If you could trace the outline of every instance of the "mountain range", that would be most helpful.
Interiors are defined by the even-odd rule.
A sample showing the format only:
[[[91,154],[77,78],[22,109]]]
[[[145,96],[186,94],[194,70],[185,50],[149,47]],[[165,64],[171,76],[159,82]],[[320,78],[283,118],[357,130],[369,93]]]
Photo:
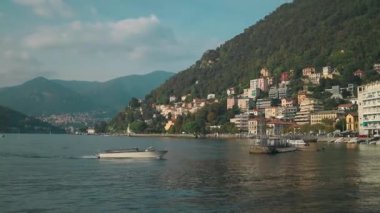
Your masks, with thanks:
[[[156,71],[151,73],[143,75],[133,75],[117,78],[109,81],[103,82],[71,81],[57,80],[50,80],[40,77],[34,79],[17,86],[2,88],[0,90],[0,105],[8,107],[26,114],[35,116],[44,115],[67,113],[85,112],[98,111],[110,114],[114,114],[124,108],[132,97],[142,98],[152,90],[158,86],[175,73],[160,71]]]
[[[372,69],[373,64],[380,62],[380,0],[294,0],[293,2],[284,4],[260,21],[246,29],[240,34],[213,50],[206,51],[200,59],[187,69],[178,73],[152,92],[148,98],[154,102],[163,103],[167,102],[170,95],[180,96],[191,93],[195,97],[206,97],[210,92],[219,95],[225,94],[226,89],[230,87],[247,88],[250,79],[257,78],[262,68],[268,68],[277,80],[282,71],[294,70],[297,76],[301,76],[302,68],[313,66],[320,70],[324,66],[330,66],[339,70],[342,75],[342,82],[350,82],[353,71],[360,69],[367,71]]]

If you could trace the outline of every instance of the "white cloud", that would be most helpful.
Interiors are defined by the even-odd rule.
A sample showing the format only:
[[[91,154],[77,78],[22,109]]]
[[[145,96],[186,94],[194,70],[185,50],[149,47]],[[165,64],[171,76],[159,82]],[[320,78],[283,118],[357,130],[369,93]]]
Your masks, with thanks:
[[[162,24],[158,17],[154,15],[149,16],[111,21],[94,22],[74,21],[59,25],[41,26],[19,36],[0,37],[0,63],[3,67],[0,71],[0,86],[9,85],[9,82],[19,83],[42,74],[46,77],[52,76],[56,78],[72,80],[98,80],[102,81],[129,74],[144,73],[156,70],[178,71],[188,67],[198,58],[204,50],[215,47],[218,42],[209,38],[197,38],[193,36],[182,36],[177,38],[172,30]]]
[[[132,19],[126,19],[110,22],[104,22],[88,23],[79,21],[75,21],[61,26],[47,26],[41,27],[23,38],[23,44],[25,48],[36,49],[73,48],[81,50],[82,52],[91,51],[111,52],[122,51],[126,53],[132,58],[136,59],[141,58],[152,49],[157,48],[169,47],[177,43],[173,32],[169,29],[162,26],[158,18],[154,15]]]
[[[136,19],[127,19],[107,24],[107,28],[110,28],[111,35],[111,39],[114,41],[119,42],[130,37],[131,36],[144,34],[149,33],[150,30],[152,30],[159,25],[159,21],[157,17],[153,15],[149,16],[151,17],[143,17]]]
[[[12,50],[8,49],[0,54],[0,63],[2,64],[2,68],[0,71],[0,87],[16,85],[32,79],[39,76],[52,77],[56,76],[56,73],[46,70],[41,62],[32,56],[29,52],[25,51],[20,51]]]
[[[56,15],[67,18],[72,16],[73,14],[70,8],[65,4],[63,0],[14,0],[12,1],[16,3],[23,6],[30,7],[35,14],[42,17],[52,17]]]

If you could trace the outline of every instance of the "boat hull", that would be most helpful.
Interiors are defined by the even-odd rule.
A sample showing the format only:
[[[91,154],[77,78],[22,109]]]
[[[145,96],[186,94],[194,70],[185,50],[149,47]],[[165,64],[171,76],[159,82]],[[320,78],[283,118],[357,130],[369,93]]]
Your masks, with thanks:
[[[168,152],[165,150],[163,151],[145,151],[127,152],[109,152],[99,153],[97,156],[97,157],[102,159],[111,158],[115,159],[116,158],[153,158],[160,159]]]
[[[297,151],[297,148],[295,147],[284,147],[280,148],[276,148],[276,151],[279,153],[293,152]]]
[[[275,147],[270,146],[254,145],[250,147],[249,153],[252,154],[275,154],[277,152],[275,148]]]

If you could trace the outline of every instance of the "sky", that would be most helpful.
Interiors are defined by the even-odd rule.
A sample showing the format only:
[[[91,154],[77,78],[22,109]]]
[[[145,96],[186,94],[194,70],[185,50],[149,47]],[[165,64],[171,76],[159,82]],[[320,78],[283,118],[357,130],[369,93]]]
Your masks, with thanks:
[[[158,70],[163,70],[173,72],[179,72],[189,67],[202,56],[203,52],[209,49],[214,49],[266,16],[288,0],[110,0],[0,0],[0,87],[16,85],[40,76],[50,79],[100,81],[104,81],[123,76],[134,74],[143,74]]]

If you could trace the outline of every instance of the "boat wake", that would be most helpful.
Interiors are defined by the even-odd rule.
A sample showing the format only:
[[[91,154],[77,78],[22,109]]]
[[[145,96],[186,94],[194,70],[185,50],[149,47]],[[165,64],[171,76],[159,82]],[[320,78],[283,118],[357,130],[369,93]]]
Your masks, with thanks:
[[[6,157],[6,158],[10,157],[34,159],[97,159],[97,156],[95,155],[91,155],[79,156],[65,156],[41,155],[30,153],[16,153],[0,152],[0,157]]]

